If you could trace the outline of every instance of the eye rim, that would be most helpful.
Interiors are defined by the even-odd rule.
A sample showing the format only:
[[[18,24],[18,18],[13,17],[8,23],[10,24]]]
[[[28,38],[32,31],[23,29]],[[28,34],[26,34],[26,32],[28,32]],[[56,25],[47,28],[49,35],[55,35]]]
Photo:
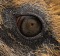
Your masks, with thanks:
[[[40,36],[43,36],[43,32],[46,32],[44,31],[45,27],[44,20],[39,16],[37,14],[30,12],[27,13],[22,15],[22,13],[20,16],[26,16],[24,15],[30,16],[28,15],[34,16],[38,18],[42,24],[42,28],[41,32],[39,32],[36,36],[30,37],[24,36],[20,31],[19,33],[24,39],[28,40],[32,40],[40,38],[43,38]],[[16,16],[18,17],[20,15]],[[20,30],[18,29],[17,29],[18,31]],[[17,15],[16,13],[15,15]],[[16,26],[17,26],[17,25],[16,24]],[[39,37],[38,38],[38,36],[39,36]]]

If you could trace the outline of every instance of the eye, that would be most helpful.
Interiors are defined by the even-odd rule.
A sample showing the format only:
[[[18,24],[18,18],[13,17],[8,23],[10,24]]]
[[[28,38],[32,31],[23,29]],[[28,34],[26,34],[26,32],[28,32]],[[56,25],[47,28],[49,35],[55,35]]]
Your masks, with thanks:
[[[31,15],[27,15],[25,16],[19,16],[16,21],[17,25],[17,26],[19,30],[24,36],[29,37],[33,37],[37,35],[41,32],[43,27],[42,28],[42,23],[39,19],[38,17]]]

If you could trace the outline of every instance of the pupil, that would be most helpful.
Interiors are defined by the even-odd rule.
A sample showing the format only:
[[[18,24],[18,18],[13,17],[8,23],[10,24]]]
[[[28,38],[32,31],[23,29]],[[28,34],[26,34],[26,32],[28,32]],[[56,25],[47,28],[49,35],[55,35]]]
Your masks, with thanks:
[[[31,23],[31,27],[32,26],[35,24]]]

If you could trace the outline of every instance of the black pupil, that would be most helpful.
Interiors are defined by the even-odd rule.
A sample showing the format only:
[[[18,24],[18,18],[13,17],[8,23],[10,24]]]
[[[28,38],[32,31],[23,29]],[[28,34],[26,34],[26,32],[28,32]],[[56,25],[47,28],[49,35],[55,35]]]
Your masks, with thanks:
[[[41,32],[42,28],[42,24],[38,17],[34,16],[19,16],[17,19],[17,25],[20,32],[24,35],[28,37],[32,37],[35,36]]]

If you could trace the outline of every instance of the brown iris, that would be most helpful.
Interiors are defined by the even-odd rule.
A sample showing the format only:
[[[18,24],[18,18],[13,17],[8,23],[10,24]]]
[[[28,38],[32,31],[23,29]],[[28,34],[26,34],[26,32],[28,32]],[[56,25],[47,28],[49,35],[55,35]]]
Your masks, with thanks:
[[[42,24],[38,17],[34,16],[19,16],[17,19],[17,24],[18,28],[22,34],[28,37],[32,37],[35,36],[41,32],[42,28]]]

